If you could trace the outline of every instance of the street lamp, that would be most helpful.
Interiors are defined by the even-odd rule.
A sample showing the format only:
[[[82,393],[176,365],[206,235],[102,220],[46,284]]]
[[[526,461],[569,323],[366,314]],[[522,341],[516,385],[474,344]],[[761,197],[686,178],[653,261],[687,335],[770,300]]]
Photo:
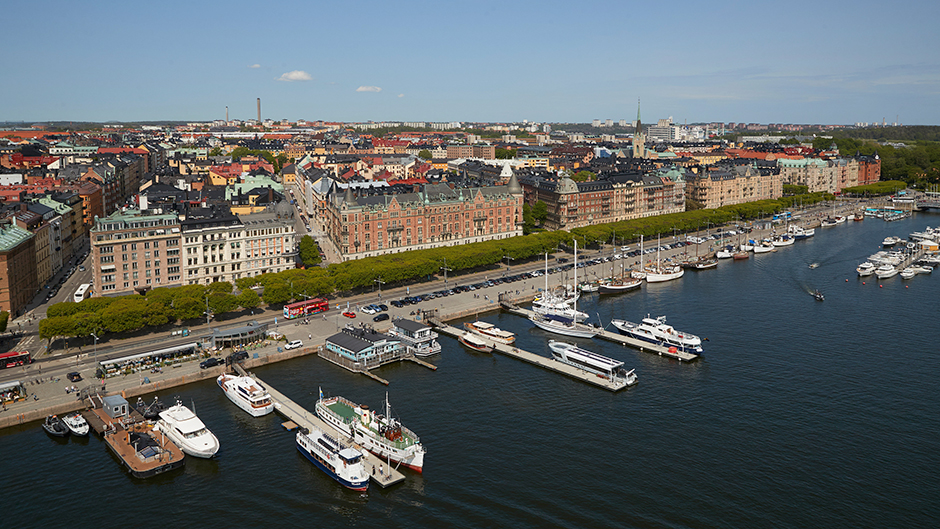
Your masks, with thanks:
[[[504,255],[503,258],[507,260],[507,271],[509,271],[510,270],[509,261],[514,261],[514,258],[511,257],[507,255]]]
[[[447,272],[453,270],[446,266],[446,258],[444,258],[443,261],[444,265],[440,268],[444,273],[444,278],[445,286],[447,283]]]
[[[379,298],[381,298],[381,286],[385,283],[381,278],[377,278],[373,280],[374,283],[378,283],[378,290]]]
[[[94,339],[94,360],[97,365],[97,342],[99,339],[95,333],[90,333],[91,335]]]

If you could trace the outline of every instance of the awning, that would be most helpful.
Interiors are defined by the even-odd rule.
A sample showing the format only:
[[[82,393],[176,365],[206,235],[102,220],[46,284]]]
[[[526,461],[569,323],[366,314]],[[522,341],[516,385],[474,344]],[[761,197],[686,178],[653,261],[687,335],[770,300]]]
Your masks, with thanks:
[[[116,266],[114,265],[104,265],[100,267],[102,272],[116,271]]]

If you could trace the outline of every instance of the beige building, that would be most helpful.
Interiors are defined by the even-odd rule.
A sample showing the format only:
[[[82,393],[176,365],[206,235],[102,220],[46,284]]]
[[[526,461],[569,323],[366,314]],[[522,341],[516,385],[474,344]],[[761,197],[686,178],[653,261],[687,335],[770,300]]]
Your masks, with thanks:
[[[176,214],[151,214],[137,210],[126,210],[96,220],[91,233],[91,254],[96,296],[141,292],[154,288],[181,285],[180,248],[181,237],[179,221]]]
[[[724,166],[707,167],[703,172],[688,177],[686,184],[686,197],[701,203],[706,208],[712,209],[728,205],[767,199],[775,199],[782,196],[782,180],[779,175],[763,174],[756,168],[750,165],[728,167]]]

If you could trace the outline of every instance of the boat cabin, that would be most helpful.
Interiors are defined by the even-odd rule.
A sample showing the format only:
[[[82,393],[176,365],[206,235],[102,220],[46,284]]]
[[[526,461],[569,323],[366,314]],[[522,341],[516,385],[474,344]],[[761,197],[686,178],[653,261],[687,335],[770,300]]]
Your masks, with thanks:
[[[110,418],[115,419],[127,416],[129,412],[128,401],[119,395],[114,395],[112,396],[107,396],[102,399],[102,408],[104,411]]]

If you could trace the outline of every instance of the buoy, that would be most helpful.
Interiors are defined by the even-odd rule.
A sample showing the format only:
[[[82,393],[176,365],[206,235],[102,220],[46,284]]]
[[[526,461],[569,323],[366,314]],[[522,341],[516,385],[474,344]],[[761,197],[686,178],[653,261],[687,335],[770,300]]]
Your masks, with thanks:
[[[909,285],[906,285],[905,288],[909,288]]]
[[[883,285],[879,285],[879,288],[883,288]]]
[[[866,281],[865,283],[864,280],[862,284],[865,285],[866,285]]]
[[[848,282],[849,281],[846,277],[845,281]]]

